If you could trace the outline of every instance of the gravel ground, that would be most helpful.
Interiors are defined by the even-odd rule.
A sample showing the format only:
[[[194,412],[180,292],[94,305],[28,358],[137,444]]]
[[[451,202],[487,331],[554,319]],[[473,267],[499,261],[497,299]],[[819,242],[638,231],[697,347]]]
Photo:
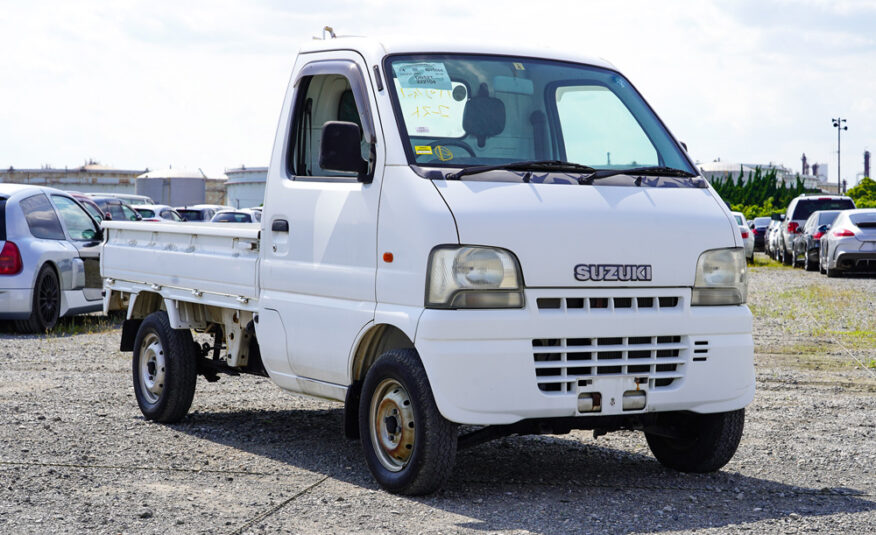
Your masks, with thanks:
[[[874,358],[876,278],[829,279],[814,273],[770,267],[753,269],[749,300],[756,315],[758,393],[747,414],[745,435],[736,456],[721,473],[687,476],[664,469],[650,456],[642,434],[623,431],[593,440],[591,433],[502,439],[459,453],[454,475],[442,491],[423,498],[398,497],[379,490],[364,465],[358,443],[343,440],[341,405],[285,394],[264,379],[252,377],[228,378],[213,384],[200,380],[191,415],[180,425],[149,424],[140,416],[131,387],[129,355],[118,352],[119,330],[43,338],[0,333],[0,533],[466,533],[811,533],[875,533],[876,522],[876,377],[856,362]],[[827,312],[803,313],[796,299],[800,291]],[[844,306],[824,307],[835,299]]]

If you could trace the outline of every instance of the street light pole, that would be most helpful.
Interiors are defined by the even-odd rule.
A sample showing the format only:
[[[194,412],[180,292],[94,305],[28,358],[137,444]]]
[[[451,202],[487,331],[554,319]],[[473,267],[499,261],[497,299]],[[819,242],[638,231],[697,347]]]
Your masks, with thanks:
[[[846,119],[839,118],[833,118],[832,121],[833,127],[837,128],[838,143],[837,158],[838,184],[838,194],[842,194],[842,184],[841,173],[840,154],[841,156],[840,147],[840,135],[843,130],[848,130],[848,126],[843,126],[843,123],[846,123]]]

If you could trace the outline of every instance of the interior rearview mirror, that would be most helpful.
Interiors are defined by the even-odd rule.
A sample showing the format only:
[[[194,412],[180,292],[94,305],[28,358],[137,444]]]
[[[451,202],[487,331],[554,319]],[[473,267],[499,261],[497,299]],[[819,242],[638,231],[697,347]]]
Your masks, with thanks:
[[[362,158],[360,145],[361,135],[359,126],[353,122],[329,121],[323,125],[319,157],[319,165],[322,169],[340,172],[354,172],[358,174],[358,179],[363,182],[371,182],[367,174],[367,162]]]

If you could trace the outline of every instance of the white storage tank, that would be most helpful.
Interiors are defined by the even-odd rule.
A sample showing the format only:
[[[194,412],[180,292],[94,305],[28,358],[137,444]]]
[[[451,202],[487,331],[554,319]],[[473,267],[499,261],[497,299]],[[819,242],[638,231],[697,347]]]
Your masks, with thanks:
[[[268,167],[249,167],[243,166],[239,168],[224,170],[227,177],[226,188],[227,204],[236,208],[247,208],[261,206],[264,202],[264,196]]]

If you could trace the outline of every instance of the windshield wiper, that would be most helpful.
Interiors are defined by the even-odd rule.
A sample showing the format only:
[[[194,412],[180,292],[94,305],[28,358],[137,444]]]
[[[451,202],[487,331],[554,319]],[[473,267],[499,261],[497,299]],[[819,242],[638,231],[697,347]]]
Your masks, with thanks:
[[[486,166],[476,166],[464,168],[459,171],[447,175],[445,179],[452,180],[457,180],[462,177],[497,170],[520,171],[546,171],[582,173],[591,174],[597,172],[594,168],[585,165],[557,160],[535,160],[531,161],[522,161]]]
[[[651,176],[676,177],[685,178],[692,178],[698,175],[683,170],[670,167],[660,166],[650,166],[648,167],[643,167],[623,169],[603,169],[595,171],[590,178],[597,179],[624,174],[632,176],[640,176],[644,175]]]

